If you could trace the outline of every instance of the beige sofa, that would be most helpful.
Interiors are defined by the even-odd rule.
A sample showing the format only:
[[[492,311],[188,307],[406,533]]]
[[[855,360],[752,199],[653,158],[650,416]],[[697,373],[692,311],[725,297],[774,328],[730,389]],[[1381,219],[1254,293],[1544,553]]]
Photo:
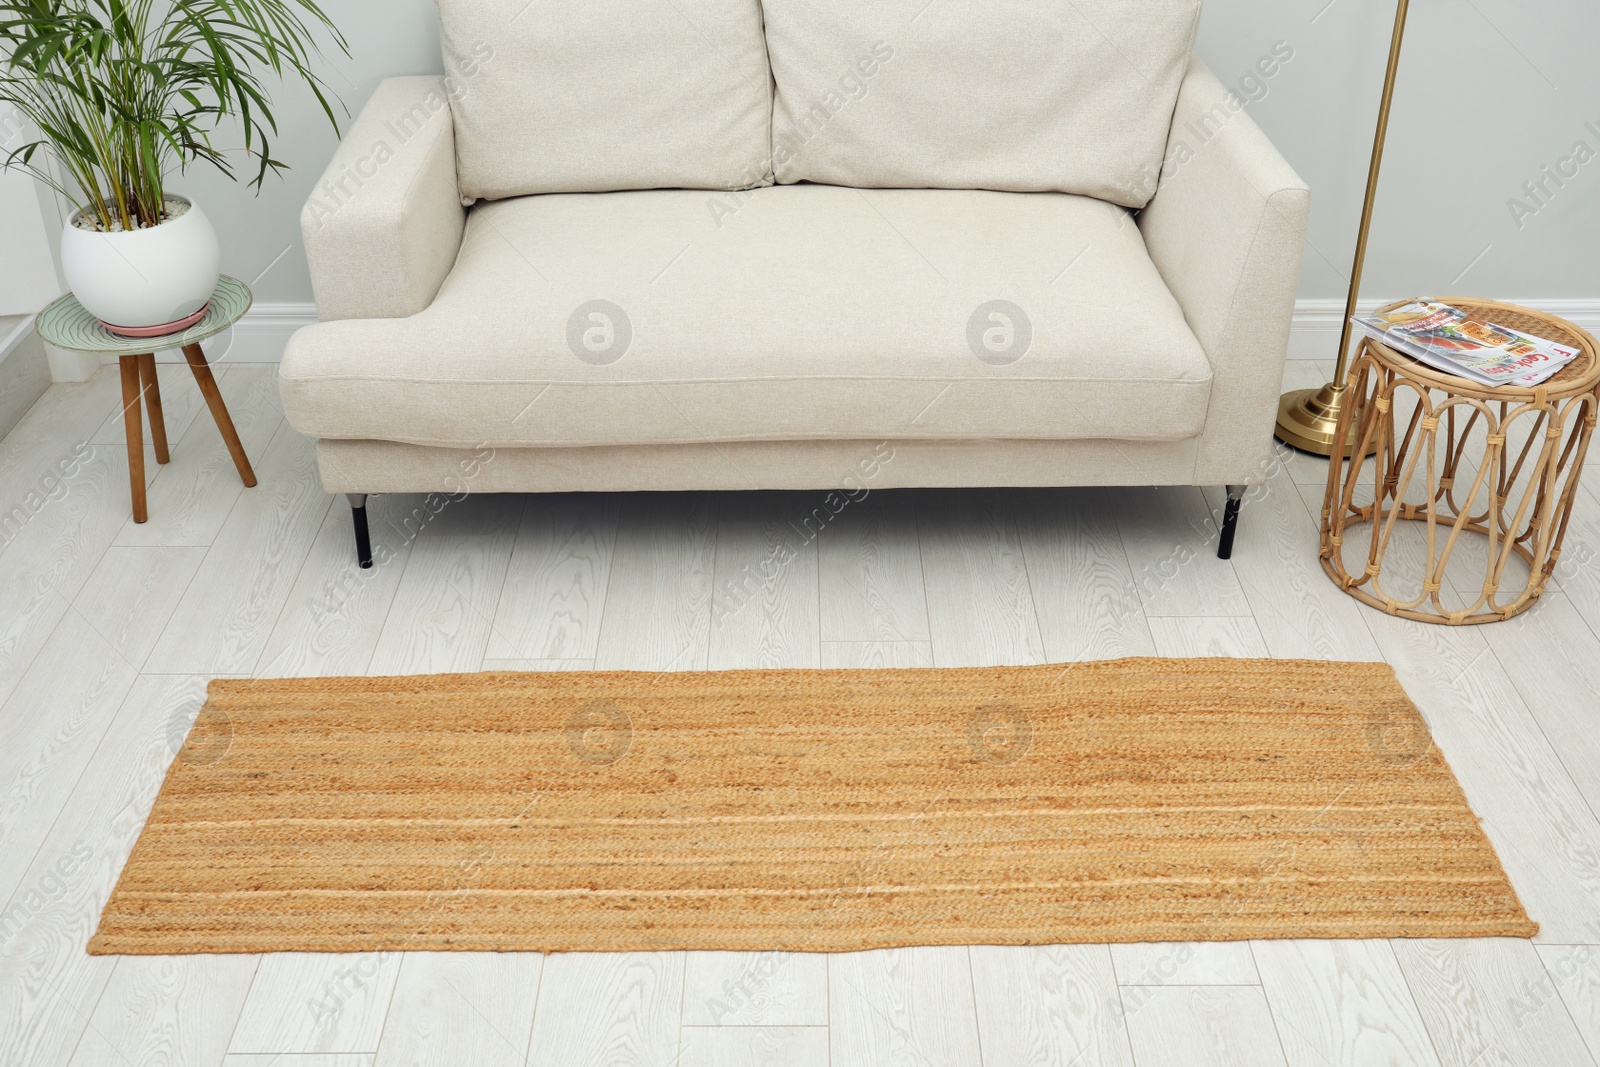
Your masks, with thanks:
[[[1227,484],[1226,556],[1242,487],[1264,480],[1308,205],[1308,191],[1223,85],[1190,53],[1199,4],[1190,0],[994,0],[980,7],[915,0],[684,0],[656,6],[609,0],[526,9],[524,0],[439,0],[446,75],[384,80],[360,113],[306,206],[301,223],[321,321],[292,337],[280,371],[285,414],[315,441],[324,488],[352,495],[361,561],[367,565],[365,494],[849,487],[866,455],[893,456],[874,466],[873,487]]]

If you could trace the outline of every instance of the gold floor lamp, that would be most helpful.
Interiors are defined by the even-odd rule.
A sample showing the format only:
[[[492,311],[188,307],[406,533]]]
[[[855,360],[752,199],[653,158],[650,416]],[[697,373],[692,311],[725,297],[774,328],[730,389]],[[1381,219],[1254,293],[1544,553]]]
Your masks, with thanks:
[[[1324,456],[1335,453],[1336,427],[1346,390],[1346,378],[1352,317],[1355,313],[1394,85],[1408,9],[1408,0],[1398,0],[1358,236],[1340,337],[1336,368],[1332,381],[1318,388],[1292,391],[1281,396],[1276,429],[1278,439],[1298,449]],[[1348,453],[1348,443],[1340,454]]]

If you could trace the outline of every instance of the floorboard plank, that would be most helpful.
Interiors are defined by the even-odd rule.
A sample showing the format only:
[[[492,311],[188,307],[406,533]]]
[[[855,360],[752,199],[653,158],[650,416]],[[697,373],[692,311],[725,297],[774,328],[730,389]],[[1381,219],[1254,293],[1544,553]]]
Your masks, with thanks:
[[[622,953],[558,953],[548,956],[540,986],[527,1062],[531,1064],[561,1064],[565,1067],[610,1067],[623,1064],[668,1065],[678,1059],[684,983],[684,953]]]
[[[84,458],[96,452],[95,430],[104,419],[114,414],[120,426],[120,382],[117,369],[108,367],[86,383],[53,383],[0,441],[0,517],[0,557],[6,552],[20,527],[53,491],[56,481]],[[126,436],[117,436],[112,443],[122,445]],[[126,467],[122,470],[123,486],[127,485]]]
[[[1255,619],[1250,617],[1155,616],[1148,620],[1158,655],[1177,657],[1248,657],[1265,658],[1269,656],[1268,648]]]
[[[951,491],[920,494],[915,502],[934,662],[945,667],[1044,663],[1046,655],[1010,496],[998,491]]]
[[[207,673],[248,674],[255,668],[332,501],[318,483],[312,444],[285,423],[255,465],[260,484],[242,493],[144,667],[154,673]]]
[[[390,496],[369,496],[367,505],[372,535],[374,566],[362,569],[355,556],[350,510],[345,501],[336,498],[327,512],[253,673],[258,677],[293,677],[359,675],[366,674],[387,620],[409,558],[414,536],[402,522],[410,501]]]
[[[824,1027],[777,1026],[702,1027],[684,1026],[679,1063],[686,1067],[829,1067],[828,1030]]]
[[[1600,1062],[1600,943],[1574,945],[1540,945],[1536,948],[1545,971],[1545,977],[1524,993],[1521,1015],[1538,1008],[1538,1002],[1554,990],[1560,997],[1592,1056]],[[1600,942],[1600,928],[1593,931],[1596,942]]]
[[[934,666],[931,642],[866,641],[858,642],[824,641],[821,645],[821,667],[832,669],[913,668]]]
[[[245,955],[190,955],[182,956],[121,956],[71,1060],[72,1067],[98,1067],[115,1063],[184,1065],[218,1063],[224,1057],[233,1027],[257,965],[257,957]]]
[[[1215,558],[1221,513],[1214,512],[1199,487],[1129,488],[1118,493],[1117,524],[1146,616],[1250,616],[1250,605],[1229,562]]]
[[[1170,942],[1166,943],[1131,943],[1110,945],[1118,983],[1123,986],[1172,985],[1259,985],[1260,980],[1247,942]]]
[[[1248,491],[1242,507],[1231,561],[1271,656],[1278,658],[1295,658],[1375,661],[1382,658],[1362,616],[1363,606],[1335,585],[1320,567],[1317,513],[1309,511],[1286,470],[1276,470],[1267,482]],[[1213,506],[1221,507],[1227,496],[1221,488],[1207,494]]]
[[[1482,627],[1485,639],[1563,765],[1585,797],[1592,813],[1600,813],[1600,732],[1595,729],[1595,709],[1600,706],[1600,640],[1589,630],[1567,593],[1549,589],[1532,609],[1510,620]]]
[[[527,498],[502,593],[498,602],[488,652],[490,659],[593,659],[598,645],[599,627],[616,538],[620,499],[613,494],[552,494]]]
[[[746,669],[815,668],[821,665],[817,541],[803,537],[794,524],[805,515],[812,493],[744,493],[722,497],[719,508],[710,628],[709,665],[712,670]]]
[[[228,1052],[233,1053],[376,1053],[404,954],[399,952],[330,954],[293,952],[264,954],[241,1010]]]
[[[55,946],[34,942],[21,944],[9,942],[0,948],[0,1043],[0,1063],[22,1065],[67,1065],[89,1024],[89,1019],[114,970],[114,960],[75,953],[72,961],[62,960]]]
[[[1374,1064],[1438,1065],[1438,1058],[1391,946],[1383,940],[1287,940],[1255,941],[1251,946],[1289,1067],[1367,1067]]]
[[[129,502],[125,448],[100,446],[78,463],[58,494],[45,500],[14,533],[0,564],[0,684],[0,702],[7,698],[99,563],[127,515]]]
[[[230,1054],[221,1061],[223,1067],[372,1067],[375,1057],[371,1054],[314,1054],[296,1055],[274,1054]]]
[[[864,642],[926,642],[930,640],[923,572],[913,494],[901,491],[876,491],[845,508],[817,533],[821,611],[821,638],[825,641]]]
[[[10,899],[92,758],[138,676],[136,670],[115,652],[75,610],[62,619],[13,693],[0,708],[0,901]]]
[[[1600,497],[1592,485],[1586,486],[1580,482],[1562,549],[1562,555],[1552,574],[1551,585],[1567,594],[1571,603],[1584,619],[1593,633],[1600,637]]]
[[[829,956],[830,1060],[832,1067],[876,1067],[883,1064],[936,1064],[942,1067],[977,1067],[982,1063],[970,963],[966,948],[955,946],[877,950]]]
[[[375,1067],[413,1067],[424,1064],[470,1064],[474,1067],[521,1067],[525,1063],[544,956],[531,953],[417,952],[405,953],[378,1048]]]
[[[372,675],[479,671],[491,638],[495,613],[514,546],[520,500],[503,498],[486,502],[481,518],[462,515],[467,503],[453,505],[419,533],[411,547],[368,668]],[[469,534],[459,534],[446,527],[443,515],[452,515]]]
[[[1132,1067],[1133,1062],[1110,955],[1103,945],[1063,945],[1055,946],[973,946],[969,949],[979,1034],[985,1064],[1013,1067]]]
[[[827,956],[815,953],[749,952],[691,952],[687,954],[683,1023],[686,1027],[737,1026],[826,1026],[828,1022]]]
[[[117,653],[134,666],[142,666],[200,566],[207,550],[197,547],[113,548],[109,548],[74,601],[76,608]]]
[[[482,671],[563,671],[594,670],[594,661],[585,659],[541,660],[501,659],[484,659]]]
[[[1392,944],[1443,1067],[1528,1067],[1532,1065],[1590,1065],[1594,1063],[1561,998],[1551,987],[1535,946],[1521,939],[1485,938],[1457,940],[1396,939]]]
[[[670,671],[705,670],[708,662],[716,533],[716,500],[713,494],[641,494],[624,501],[595,656],[596,668]]]
[[[85,947],[147,815],[169,763],[204,695],[205,678],[144,676],[137,679],[53,823],[5,909],[0,944],[0,1064],[66,1064],[117,962],[117,957],[87,955]]]
[[[1017,522],[1039,626],[1049,662],[1071,662],[1157,654],[1112,510],[1121,493],[1114,489],[1087,488],[1037,491],[1018,495]]]
[[[1283,1067],[1285,1061],[1263,991],[1255,986],[1171,986],[1138,988],[1124,992],[1126,1015],[1134,1056],[1139,1067],[1203,1067]]]

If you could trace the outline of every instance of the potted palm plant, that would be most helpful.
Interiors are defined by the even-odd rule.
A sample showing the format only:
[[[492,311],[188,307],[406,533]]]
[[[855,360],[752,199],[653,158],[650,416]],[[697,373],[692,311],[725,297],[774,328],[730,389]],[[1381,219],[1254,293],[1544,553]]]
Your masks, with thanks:
[[[217,281],[219,252],[215,233],[199,205],[167,188],[171,174],[201,160],[234,177],[231,158],[210,139],[220,124],[231,121],[242,133],[244,158],[256,164],[252,187],[287,166],[270,153],[277,125],[257,70],[269,69],[280,79],[295,77],[307,84],[337,130],[337,122],[323,83],[311,67],[320,53],[314,35],[323,30],[346,56],[347,43],[313,0],[0,0],[0,104],[10,103],[33,125],[35,136],[0,158],[0,165],[22,167],[74,205],[60,243],[64,274],[78,302],[116,333],[150,337],[180,330],[200,319]]]

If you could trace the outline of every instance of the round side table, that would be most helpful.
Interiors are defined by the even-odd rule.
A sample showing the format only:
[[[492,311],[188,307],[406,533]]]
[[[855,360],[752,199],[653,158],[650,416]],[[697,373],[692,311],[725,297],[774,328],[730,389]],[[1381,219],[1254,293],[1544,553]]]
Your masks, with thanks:
[[[1351,367],[1338,435],[1356,427],[1354,455],[1368,459],[1331,459],[1321,518],[1321,562],[1331,579],[1352,596],[1387,613],[1418,621],[1458,625],[1500,621],[1524,611],[1542,594],[1559,557],[1600,402],[1600,357],[1594,337],[1567,321],[1520,306],[1481,299],[1446,297],[1439,300],[1489,321],[1579,348],[1579,356],[1537,387],[1487,386],[1436,370],[1372,339],[1364,339]],[[1527,567],[1526,577],[1507,571],[1514,557]]]
[[[69,294],[52,302],[39,315],[36,328],[43,339],[57,347],[119,357],[133,518],[137,524],[147,520],[140,396],[150,421],[152,441],[158,464],[170,461],[153,352],[181,348],[246,488],[258,483],[199,343],[233,325],[249,308],[253,299],[247,285],[227,275],[221,276],[202,320],[179,332],[154,338],[130,338],[111,333]]]

